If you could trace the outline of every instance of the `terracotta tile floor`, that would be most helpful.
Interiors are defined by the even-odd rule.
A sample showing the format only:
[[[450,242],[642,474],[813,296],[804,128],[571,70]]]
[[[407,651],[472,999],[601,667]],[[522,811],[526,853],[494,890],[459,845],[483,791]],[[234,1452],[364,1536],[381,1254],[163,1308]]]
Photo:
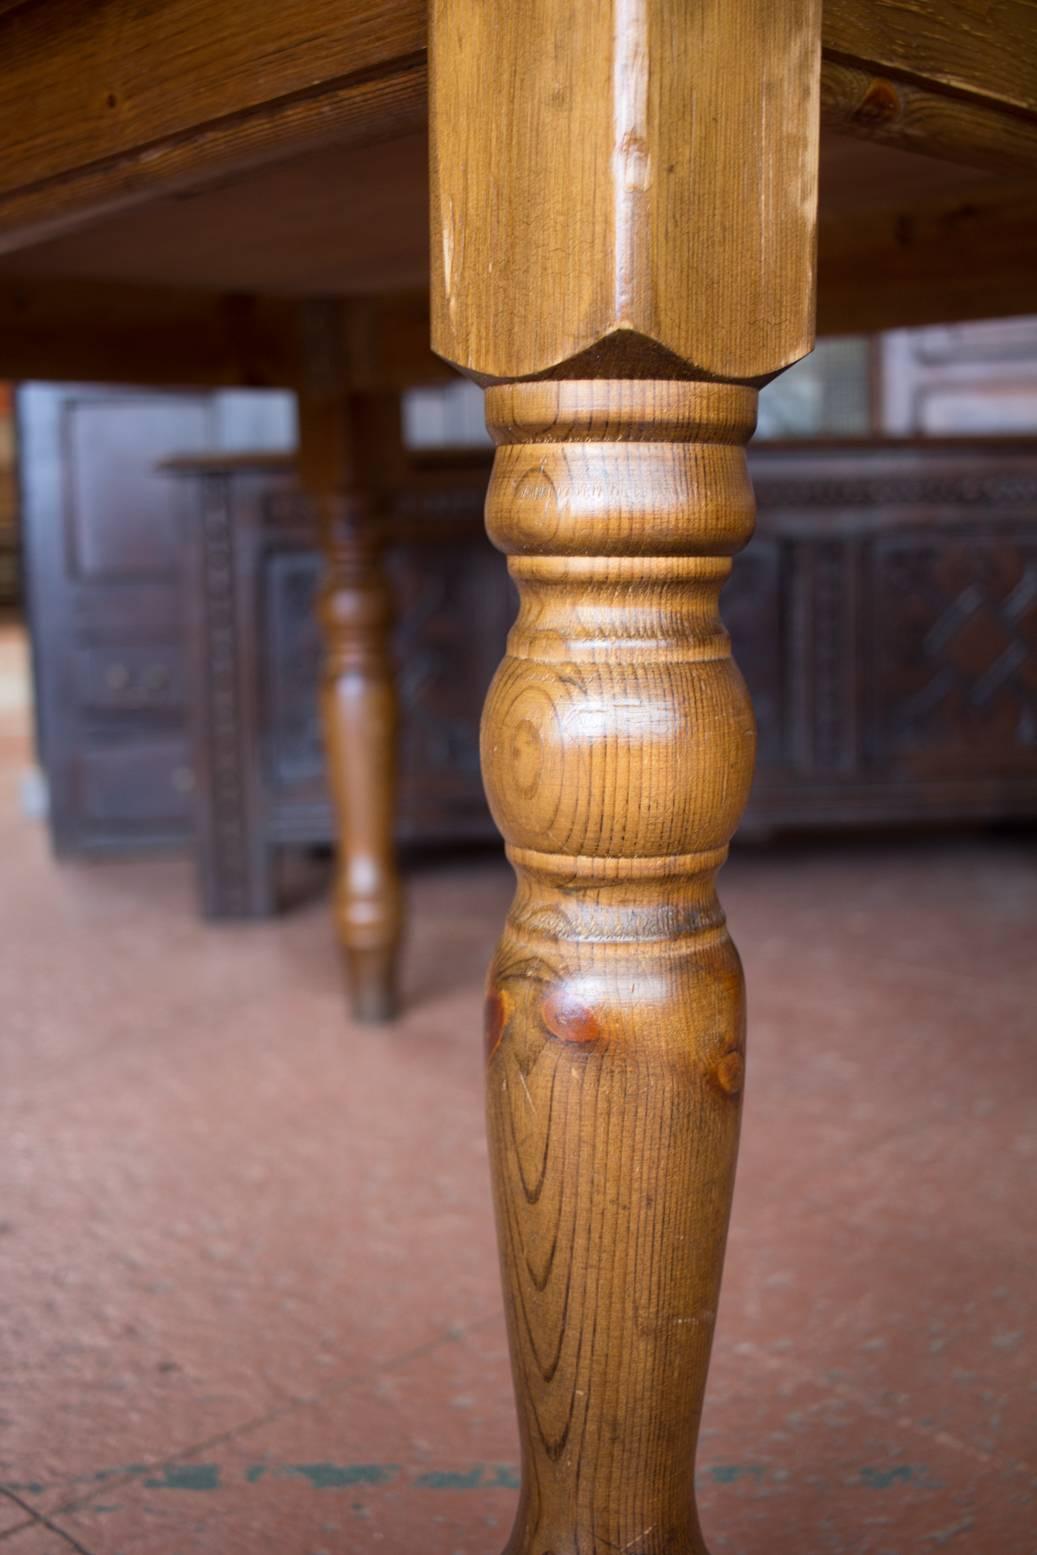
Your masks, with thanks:
[[[346,1018],[328,920],[320,902],[270,925],[205,928],[195,916],[190,869],[181,860],[56,865],[18,798],[28,756],[20,642],[0,636],[0,1011],[0,1547],[0,1555],[365,1555],[497,1555],[515,1502],[516,1452],[487,1194],[478,1031],[482,972],[510,887],[496,862],[422,870],[413,877],[408,1012],[394,1030],[352,1029]],[[1036,1217],[1037,846],[1025,837],[814,846],[736,855],[725,874],[725,896],[751,981],[752,1054],[741,1169],[699,1470],[703,1519],[714,1555],[1030,1555],[1037,1551]]]

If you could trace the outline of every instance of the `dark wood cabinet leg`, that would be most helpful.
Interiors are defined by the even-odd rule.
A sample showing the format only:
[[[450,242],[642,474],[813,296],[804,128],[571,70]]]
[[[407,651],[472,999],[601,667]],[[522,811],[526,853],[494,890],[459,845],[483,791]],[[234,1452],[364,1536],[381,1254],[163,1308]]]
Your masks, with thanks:
[[[184,487],[183,500],[190,503],[191,521],[185,537],[188,584],[183,593],[189,618],[185,638],[189,658],[191,767],[193,784],[194,848],[202,910],[208,918],[263,918],[276,909],[274,849],[267,839],[263,779],[254,757],[259,744],[259,684],[252,656],[242,657],[242,646],[256,640],[258,541],[252,508],[234,511],[231,480],[216,473]]]

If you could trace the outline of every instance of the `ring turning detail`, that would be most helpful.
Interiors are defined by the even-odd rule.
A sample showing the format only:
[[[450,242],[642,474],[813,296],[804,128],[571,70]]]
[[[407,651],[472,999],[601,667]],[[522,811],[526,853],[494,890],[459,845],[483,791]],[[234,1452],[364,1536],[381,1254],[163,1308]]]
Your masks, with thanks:
[[[519,612],[485,708],[481,743],[487,793],[518,878],[515,898],[490,972],[487,1003],[488,1111],[496,1209],[523,1452],[523,1492],[509,1550],[515,1555],[623,1550],[652,1555],[705,1550],[689,1488],[731,1201],[744,1067],[744,992],[739,962],[713,884],[748,794],[754,747],[753,716],[719,616],[719,591],[754,522],[744,448],[754,426],[756,391],[718,383],[595,380],[506,384],[487,391],[487,421],[497,446],[486,523],[518,586]]]

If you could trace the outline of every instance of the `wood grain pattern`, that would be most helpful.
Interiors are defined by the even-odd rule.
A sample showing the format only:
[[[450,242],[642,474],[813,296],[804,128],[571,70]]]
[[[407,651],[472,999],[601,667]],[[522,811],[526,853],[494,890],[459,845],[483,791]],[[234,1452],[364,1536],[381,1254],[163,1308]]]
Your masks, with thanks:
[[[744,447],[754,424],[755,392],[730,385],[593,381],[504,386],[488,392],[487,417],[497,445],[486,519],[520,593],[520,610],[483,716],[483,767],[489,801],[518,877],[518,890],[488,983],[488,1111],[497,1216],[523,1453],[523,1491],[510,1551],[702,1551],[689,1483],[716,1309],[735,1160],[744,1065],[744,1000],[740,968],[713,885],[749,790],[754,742],[753,714],[718,614],[718,594],[754,518]]]
[[[0,169],[0,212],[11,232],[36,217],[102,209],[110,200],[200,172],[209,176],[348,130],[352,118],[369,128],[371,118],[410,113],[409,103],[424,101],[424,7],[421,0],[294,0],[289,5],[226,0],[216,8],[199,0],[167,0],[161,5],[140,6],[131,0],[50,0],[0,15],[0,139],[19,150]]]
[[[1037,202],[1033,180],[1008,182],[978,181],[956,193],[850,210],[820,226],[818,259],[818,326],[823,334],[862,332],[887,328],[893,322],[906,326],[1019,315],[1037,311]]]
[[[296,201],[304,198],[321,156],[330,143],[338,150],[366,148],[375,142],[424,130],[426,89],[424,60],[419,59],[373,77],[334,83],[315,96],[305,94],[279,99],[244,113],[202,125],[157,147],[149,141],[87,166],[15,186],[0,195],[0,253],[13,252],[65,233],[94,232],[96,223],[129,212],[142,211],[145,231],[152,206],[167,200],[173,207],[187,195],[198,198],[215,193],[216,201],[233,186],[236,198],[228,202],[232,207],[248,200],[254,179],[263,186],[269,176],[285,180],[285,162]],[[320,292],[319,276],[311,274],[303,290]],[[203,284],[220,283],[217,273],[203,276]],[[292,177],[297,168],[309,176]],[[252,196],[260,208],[265,200]]]
[[[141,286],[115,282],[44,278],[28,274],[4,278],[0,286],[0,376],[8,380],[33,379],[161,385],[219,385],[286,386],[299,377],[295,308],[277,299],[227,295],[210,289],[189,290],[168,286]]]
[[[0,269],[30,269],[35,276],[66,272],[180,286],[307,296],[351,296],[421,289],[427,295],[427,138],[423,130],[370,144],[344,139],[279,162],[237,172],[236,177],[155,197],[34,247],[30,256],[19,251],[0,258]]]
[[[959,97],[925,86],[892,79],[833,60],[824,60],[821,75],[821,120],[825,128],[1000,174],[1033,176],[1037,169],[1037,113],[1005,112],[1002,106],[980,99]]]
[[[485,382],[553,373],[626,376],[636,359],[638,376],[763,379],[805,354],[812,344],[818,117],[819,4],[812,0],[777,6],[759,0],[617,0],[613,6],[561,6],[558,0],[524,0],[504,8],[435,0],[432,7],[432,337],[435,351]],[[470,213],[492,188],[492,222],[475,222]],[[513,111],[489,113],[486,103],[511,99]]]
[[[423,130],[427,115],[424,0],[294,0],[289,6],[226,4],[217,12],[195,0],[142,9],[128,0],[49,0],[48,5],[0,4],[0,123],[8,153],[0,178],[0,251],[11,251],[160,199],[208,189],[214,200],[196,207],[198,223],[218,227],[222,193],[237,218],[250,200],[261,213],[264,170],[278,163],[279,198],[304,202],[320,169],[308,165],[331,147],[355,148]],[[610,137],[612,165],[586,193],[597,214],[584,236],[614,248],[618,279],[593,301],[598,308],[622,298],[623,245],[654,241],[670,222],[704,215],[697,195],[685,210],[683,170],[696,155],[695,136],[738,136],[757,114],[780,140],[797,114],[786,113],[796,62],[780,50],[797,26],[788,7],[774,5],[766,75],[745,92],[749,54],[712,75],[707,68],[711,7],[673,4],[677,25],[657,0],[618,0],[614,6],[580,8],[570,61],[556,77],[552,58],[539,61],[540,94],[532,100],[544,147],[528,189],[500,202],[509,224],[521,223],[524,193],[554,190],[551,224],[589,201],[566,202],[569,156],[551,131],[572,109],[566,75],[574,58],[598,59],[600,95],[589,94],[574,120],[582,134]],[[1036,26],[1033,0],[1000,0],[995,17],[980,0],[827,0],[821,19],[826,122],[850,133],[1005,172],[1033,167]],[[703,65],[691,98],[677,71],[663,101],[639,69],[646,50],[633,40],[655,28]],[[288,284],[302,294],[351,292],[353,270],[337,275],[328,240],[314,235]],[[251,289],[253,281],[227,279],[228,244],[186,245],[174,264],[210,267],[191,283]],[[147,220],[139,230],[111,228],[106,251],[114,273],[128,274],[121,246],[147,244]],[[730,243],[766,236],[767,216],[746,200]],[[165,232],[136,264],[136,280],[177,278],[155,270],[169,246]],[[682,278],[723,284],[728,271],[702,274],[703,242],[691,241]],[[507,12],[516,30],[549,17],[552,0],[532,0]],[[732,30],[756,28],[754,0],[739,0],[741,9],[721,7]],[[276,227],[239,245],[242,260],[276,243]],[[484,7],[480,25],[507,50],[494,9]],[[796,129],[787,136],[785,172],[795,171],[799,150]],[[109,274],[85,253],[78,274]],[[603,40],[618,65],[611,77],[603,64]],[[234,192],[211,187],[228,179],[242,186]],[[552,273],[566,280],[557,250]]]
[[[391,600],[382,558],[382,522],[387,485],[401,460],[399,395],[356,392],[349,382],[346,323],[340,305],[313,302],[302,311],[305,376],[299,395],[300,475],[316,509],[325,573],[317,607],[324,645],[321,703],[328,780],[337,820],[336,925],[346,964],[354,1016],[365,1021],[391,1020],[398,1008],[397,971],[404,912],[394,843],[398,716],[395,673],[390,650]]]
[[[995,8],[983,0],[862,0],[824,0],[823,41],[826,58],[877,73],[938,85],[947,90],[1030,112],[1037,111],[1037,73],[1033,70],[1037,49],[1037,7],[1032,0],[999,0]]]
[[[286,298],[170,286],[152,286],[13,273],[0,277],[0,378],[169,385],[291,387],[301,383],[305,370],[300,346],[298,302]],[[452,379],[454,374],[429,350],[428,294],[409,290],[342,308],[343,339],[339,343],[353,388],[381,391]]]
[[[754,745],[753,713],[718,614],[718,593],[754,520],[744,449],[755,423],[756,388],[812,344],[820,16],[813,0],[773,7],[765,0],[618,0],[607,8],[528,0],[502,11],[471,0],[434,0],[431,41],[433,346],[471,376],[489,382],[486,418],[496,444],[486,523],[520,593],[519,613],[483,713],[482,760],[488,800],[517,876],[517,891],[486,989],[487,1103],[493,1184],[522,1447],[522,1490],[507,1555],[703,1555],[693,1491],[693,1461],[716,1309],[733,1180],[744,1064],[743,976],[713,886],[749,791]]]

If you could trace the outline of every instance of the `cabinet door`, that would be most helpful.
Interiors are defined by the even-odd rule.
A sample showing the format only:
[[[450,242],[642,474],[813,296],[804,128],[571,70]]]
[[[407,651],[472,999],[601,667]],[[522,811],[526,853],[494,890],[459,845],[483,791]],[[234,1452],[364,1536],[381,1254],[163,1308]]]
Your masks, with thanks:
[[[48,779],[52,836],[62,852],[172,843],[188,835],[190,778],[183,693],[182,621],[174,490],[157,466],[173,454],[208,447],[212,398],[206,394],[161,393],[90,386],[27,384],[18,393],[19,464],[40,752]]]

